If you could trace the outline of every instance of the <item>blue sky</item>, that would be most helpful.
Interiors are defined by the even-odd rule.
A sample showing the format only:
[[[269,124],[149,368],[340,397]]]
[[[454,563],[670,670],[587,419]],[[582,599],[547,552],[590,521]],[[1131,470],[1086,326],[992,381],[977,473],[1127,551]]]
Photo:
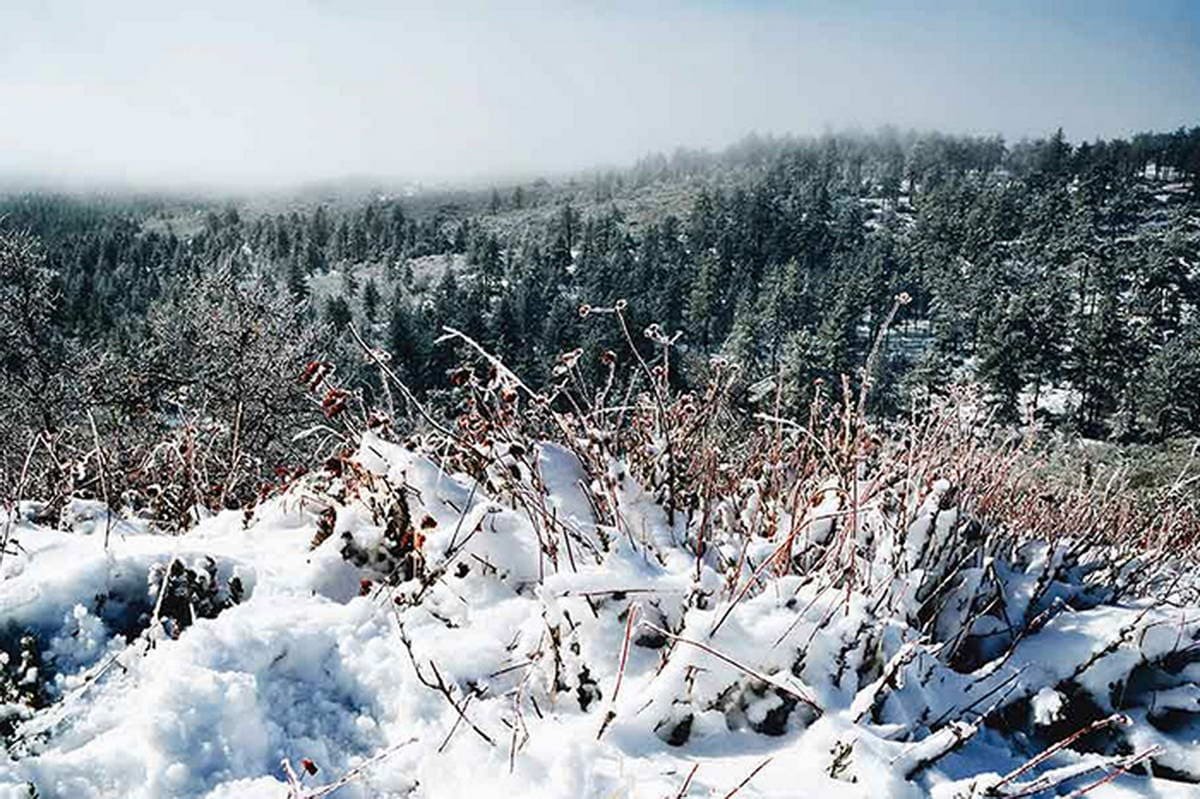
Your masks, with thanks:
[[[1074,140],[1200,123],[1200,1],[987,3],[747,2],[390,3],[379,0],[213,0],[200,4],[47,0],[0,5],[0,174],[40,175],[67,181],[105,180],[137,184],[276,184],[350,175],[452,179],[555,171],[603,163],[625,163],[651,150],[722,146],[748,133],[806,133],[884,125],[1003,135],[1010,140],[1046,133],[1061,125]]]

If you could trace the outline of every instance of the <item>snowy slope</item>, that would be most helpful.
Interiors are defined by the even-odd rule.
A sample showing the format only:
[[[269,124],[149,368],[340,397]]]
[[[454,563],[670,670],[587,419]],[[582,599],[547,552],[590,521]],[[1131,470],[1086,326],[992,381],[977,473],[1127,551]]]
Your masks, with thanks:
[[[368,435],[351,468],[306,479],[249,514],[230,512],[206,519],[185,537],[166,537],[121,521],[106,536],[95,507],[67,532],[16,520],[19,550],[0,565],[0,640],[14,673],[21,635],[37,637],[45,707],[32,714],[7,706],[15,731],[0,767],[0,797],[472,797],[641,797],[708,796],[967,797],[1031,795],[1039,778],[1065,794],[1113,775],[1088,796],[1194,796],[1200,771],[1200,658],[1193,662],[1200,610],[1137,601],[1092,600],[1084,567],[1070,580],[1040,585],[1063,547],[1030,545],[1026,558],[947,570],[954,582],[931,617],[915,594],[927,556],[961,531],[942,484],[931,488],[901,544],[873,540],[860,567],[878,569],[877,591],[849,590],[766,567],[784,536],[736,545],[717,536],[700,557],[616,462],[613,466],[618,525],[596,525],[585,470],[570,452],[542,444],[517,493],[494,497],[468,478],[444,473],[427,457]],[[991,579],[1004,586],[1010,616],[1043,615],[1012,647],[988,650],[996,615],[973,613],[972,592]],[[1064,747],[986,792],[1074,729],[1059,726],[1118,714],[1093,735],[1121,734],[1119,746]],[[420,566],[410,580],[397,580],[395,525],[419,535]],[[166,576],[172,562],[191,565],[210,607],[191,594],[172,606]],[[806,518],[795,547],[818,546],[827,536],[837,507],[818,505]],[[951,668],[951,654],[969,637],[981,654],[974,668]],[[1154,758],[1158,777],[1115,771],[1131,758]]]

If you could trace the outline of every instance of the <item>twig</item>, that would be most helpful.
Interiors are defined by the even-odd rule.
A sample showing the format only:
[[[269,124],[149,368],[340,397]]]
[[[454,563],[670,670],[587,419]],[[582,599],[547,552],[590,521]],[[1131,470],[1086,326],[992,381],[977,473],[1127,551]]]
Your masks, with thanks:
[[[459,706],[443,678],[434,661],[430,660],[429,664],[434,676],[433,680],[428,679],[422,672],[417,663],[411,640],[406,635],[401,626],[401,640],[408,653],[418,680],[428,688],[441,694],[451,706],[462,721],[466,722],[482,739],[492,746],[496,745],[495,740],[467,717],[464,708]]]
[[[775,679],[737,661],[702,642],[680,636],[646,621],[641,621],[642,624],[669,639],[695,647],[752,677],[766,684],[771,685],[809,707],[819,715],[825,712],[816,701],[799,690],[788,685],[780,680]]]
[[[1131,756],[1109,774],[1080,788],[1068,795],[1067,799],[1077,799],[1097,788],[1114,780],[1128,771],[1135,766],[1148,759],[1160,751],[1160,747],[1154,746],[1137,755]]]
[[[773,760],[773,758],[767,758],[750,772],[739,784],[723,797],[723,799],[730,799],[749,783],[755,776]]]
[[[367,769],[379,763],[402,748],[416,742],[419,738],[413,737],[392,746],[348,771],[335,781],[326,785],[313,788],[303,792],[294,794],[295,799],[322,799],[360,777]],[[284,763],[285,771],[290,773],[290,778],[296,777],[289,763],[285,758]],[[297,780],[296,787],[300,788]],[[289,799],[293,798],[290,794]]]
[[[362,338],[354,325],[350,324],[349,329],[354,339],[364,351],[367,356],[379,369],[397,385],[407,401],[416,409],[421,417],[434,429],[440,433],[461,443],[466,443],[460,436],[437,421],[422,405],[408,387],[395,373]]]
[[[597,739],[601,738],[609,725],[616,718],[616,703],[622,683],[628,659],[632,634],[639,607],[636,603],[631,603],[628,608],[625,629],[617,674],[614,689],[609,702],[609,707],[597,735]]]
[[[992,788],[998,788],[1016,779],[1042,763],[1058,752],[1083,736],[1113,724],[1127,725],[1131,720],[1123,714],[1114,714],[1088,724],[1049,747],[1031,759],[1023,765],[1003,776]]]
[[[689,789],[691,783],[699,767],[699,763],[695,763],[686,778],[680,789],[676,794],[674,799],[684,799]]]
[[[98,431],[92,411],[89,409],[87,414],[93,438],[98,465],[100,482],[105,505],[105,524],[104,549],[108,548],[112,522],[112,508],[109,495],[106,472],[107,468]]]

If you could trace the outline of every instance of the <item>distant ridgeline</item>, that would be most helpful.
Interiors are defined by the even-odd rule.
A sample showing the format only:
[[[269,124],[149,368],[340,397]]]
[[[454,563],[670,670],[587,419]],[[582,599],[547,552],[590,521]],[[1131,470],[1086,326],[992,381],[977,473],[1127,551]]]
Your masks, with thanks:
[[[0,229],[27,230],[40,238],[54,281],[53,335],[114,350],[136,349],[148,313],[215,268],[241,279],[263,278],[299,304],[306,323],[322,323],[326,354],[370,393],[378,377],[332,335],[351,325],[393,355],[393,366],[418,395],[436,399],[458,357],[451,344],[434,344],[443,325],[453,326],[492,349],[531,383],[550,379],[557,355],[581,345],[584,374],[600,376],[600,353],[626,347],[620,327],[579,311],[585,305],[601,310],[624,298],[640,346],[642,329],[655,322],[669,335],[682,331],[671,366],[673,380],[687,386],[713,353],[725,355],[743,366],[744,402],[789,412],[806,407],[818,378],[835,387],[844,373],[859,381],[881,324],[901,291],[913,298],[897,316],[874,363],[872,410],[883,414],[907,408],[911,399],[963,379],[982,383],[1000,413],[1012,418],[1033,406],[1092,435],[1149,439],[1200,429],[1200,128],[1074,146],[1062,136],[1008,146],[1000,139],[890,133],[799,139],[749,139],[716,155],[684,151],[645,159],[633,168],[481,190],[315,192],[234,201],[29,194],[0,198]]]

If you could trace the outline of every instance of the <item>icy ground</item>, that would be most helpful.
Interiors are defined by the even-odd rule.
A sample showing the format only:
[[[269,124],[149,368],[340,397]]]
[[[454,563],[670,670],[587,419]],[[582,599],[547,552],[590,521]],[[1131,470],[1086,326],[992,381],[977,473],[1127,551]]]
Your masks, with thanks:
[[[523,493],[496,498],[466,477],[446,475],[424,456],[369,437],[356,458],[363,469],[304,481],[247,514],[226,511],[179,538],[154,534],[133,522],[108,519],[97,504],[77,503],[70,530],[40,528],[26,505],[12,532],[20,547],[0,565],[0,639],[12,680],[42,683],[45,707],[31,714],[15,703],[1,708],[12,729],[0,767],[2,799],[117,797],[596,797],[959,797],[1060,795],[1185,797],[1200,794],[1200,658],[1194,659],[1200,610],[1095,593],[1086,565],[1063,563],[1067,547],[1028,544],[1017,558],[948,563],[951,537],[965,534],[940,485],[932,487],[900,543],[872,542],[856,566],[879,574],[854,590],[762,566],[779,550],[782,535],[739,545],[716,534],[701,558],[616,463],[610,476],[620,525],[598,526],[580,462],[555,445],[539,447]],[[383,543],[393,522],[417,532],[424,565],[409,581],[390,580],[400,567]],[[795,547],[827,545],[835,513],[808,513]],[[932,573],[945,574],[936,613],[924,612],[912,586]],[[1006,608],[982,607],[971,598],[992,582],[1001,587]],[[1027,635],[1013,637],[996,619],[1038,616]],[[36,664],[18,663],[22,636],[35,636],[40,654]],[[192,567],[192,582],[171,582],[171,563]],[[556,569],[538,543],[558,534]],[[1052,747],[1087,724],[1094,730],[1069,747]]]

